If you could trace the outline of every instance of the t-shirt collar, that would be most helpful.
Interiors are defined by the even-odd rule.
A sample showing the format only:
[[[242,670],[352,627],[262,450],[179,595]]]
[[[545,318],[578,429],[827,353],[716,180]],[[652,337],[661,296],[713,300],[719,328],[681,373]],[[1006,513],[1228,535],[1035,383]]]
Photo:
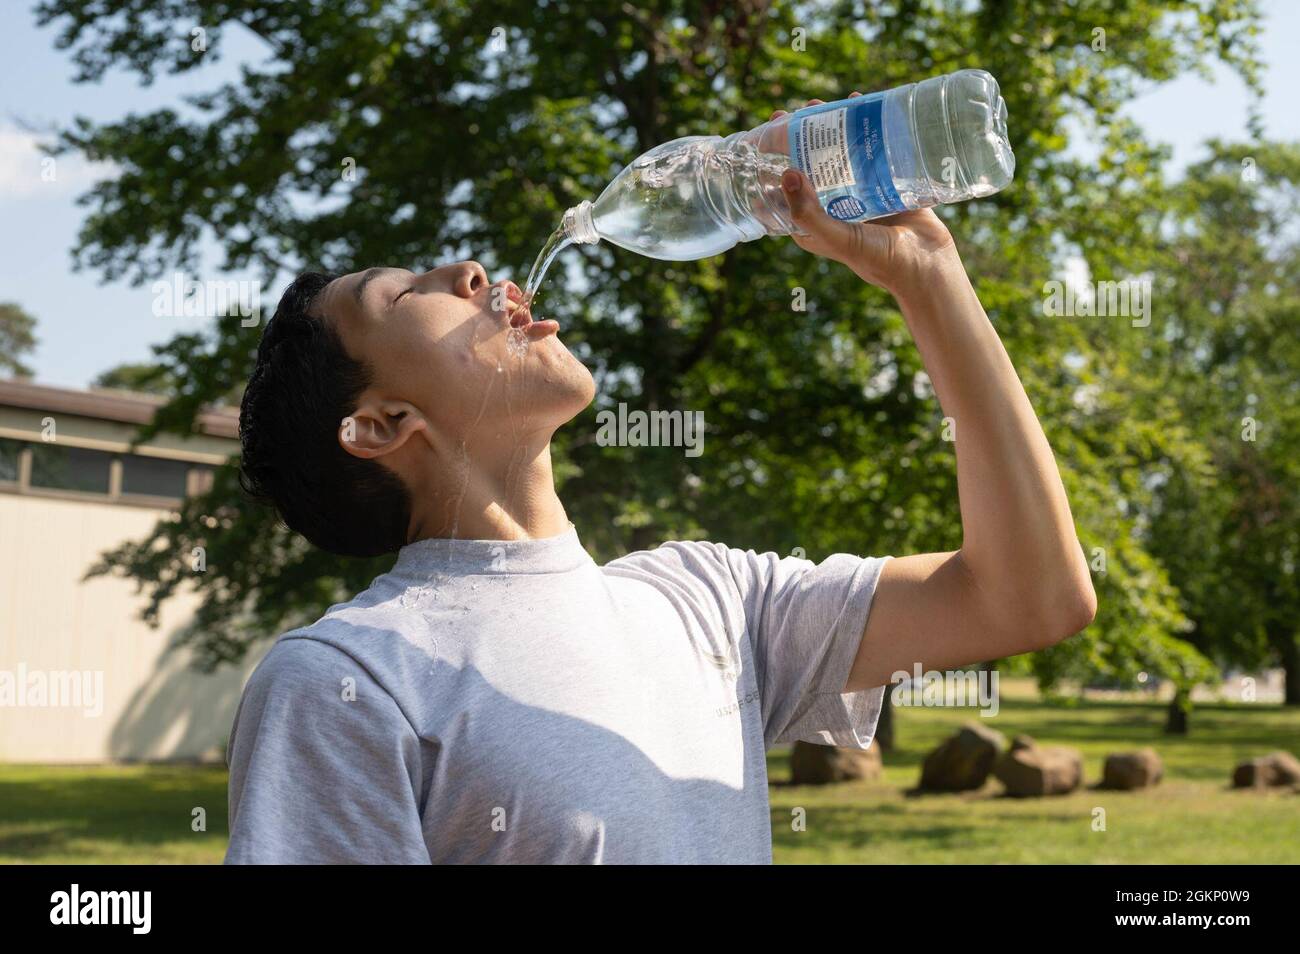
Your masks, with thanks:
[[[563,573],[594,562],[581,544],[575,527],[571,522],[567,530],[557,536],[520,540],[473,540],[446,538],[429,538],[407,544],[399,552],[392,574],[405,577],[425,579],[438,575]]]

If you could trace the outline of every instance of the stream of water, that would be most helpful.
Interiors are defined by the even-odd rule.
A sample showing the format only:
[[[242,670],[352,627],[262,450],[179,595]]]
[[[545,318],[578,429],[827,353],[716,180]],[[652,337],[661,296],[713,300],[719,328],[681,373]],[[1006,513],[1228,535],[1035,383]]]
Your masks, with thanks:
[[[573,244],[573,240],[566,236],[566,228],[562,225],[554,231],[541,250],[529,273],[524,292],[524,302],[530,304],[534,301],[540,286],[547,272],[561,251]]]

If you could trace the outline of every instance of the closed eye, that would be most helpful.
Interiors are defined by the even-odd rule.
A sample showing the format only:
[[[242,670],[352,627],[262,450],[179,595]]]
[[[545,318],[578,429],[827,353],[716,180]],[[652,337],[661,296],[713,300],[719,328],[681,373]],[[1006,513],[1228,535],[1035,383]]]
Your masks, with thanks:
[[[414,288],[406,288],[395,297],[391,303],[395,305],[399,301],[405,296],[410,293],[414,291]]]

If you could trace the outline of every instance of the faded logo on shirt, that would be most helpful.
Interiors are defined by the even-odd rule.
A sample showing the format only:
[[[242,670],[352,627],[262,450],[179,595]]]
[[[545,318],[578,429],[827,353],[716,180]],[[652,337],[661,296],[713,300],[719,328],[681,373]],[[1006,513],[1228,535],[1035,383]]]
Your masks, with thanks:
[[[733,704],[715,710],[716,716],[721,717],[733,714],[745,706],[750,704],[758,700],[759,696],[757,688],[740,697]]]
[[[734,684],[738,682],[741,671],[741,657],[737,647],[729,644],[726,655],[701,650],[701,655],[708,663],[719,671],[725,683]],[[715,709],[715,716],[722,717],[731,715],[758,699],[758,691],[754,689],[737,698],[731,704]]]
[[[734,646],[729,646],[727,655],[708,652],[700,652],[704,659],[721,672],[724,679],[730,682],[735,682],[739,678],[740,670],[740,658]]]

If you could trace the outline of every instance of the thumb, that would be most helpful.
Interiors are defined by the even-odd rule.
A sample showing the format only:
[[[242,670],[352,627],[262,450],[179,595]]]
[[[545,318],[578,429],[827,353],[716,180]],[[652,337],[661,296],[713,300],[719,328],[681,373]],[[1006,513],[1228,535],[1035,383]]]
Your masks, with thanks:
[[[817,239],[828,248],[845,241],[845,230],[851,229],[847,224],[829,216],[821,206],[811,182],[805,174],[795,169],[787,169],[782,173],[781,186],[791,210],[791,219],[797,230]],[[816,249],[821,254],[824,249]]]
[[[782,173],[781,186],[791,210],[792,218],[795,224],[808,231],[814,211],[820,211],[820,205],[817,201],[815,192],[806,176],[798,170],[789,167]]]

